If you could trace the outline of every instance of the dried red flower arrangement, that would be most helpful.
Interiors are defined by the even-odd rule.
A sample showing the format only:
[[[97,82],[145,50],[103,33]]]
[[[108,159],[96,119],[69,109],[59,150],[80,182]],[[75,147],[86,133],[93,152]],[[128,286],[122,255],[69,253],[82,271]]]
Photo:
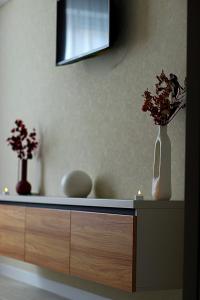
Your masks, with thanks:
[[[154,120],[155,124],[163,126],[168,124],[173,119],[180,109],[184,108],[186,104],[185,105],[186,95],[186,83],[184,89],[180,84],[176,75],[172,74],[169,75],[169,79],[165,74],[163,70],[161,75],[155,77],[159,80],[157,84],[155,84],[156,90],[155,96],[147,89],[144,93],[144,103],[141,110],[145,112],[149,111]]]
[[[33,155],[32,152],[37,148],[38,144],[38,143],[36,139],[36,130],[34,129],[29,133],[23,121],[18,119],[15,122],[16,127],[11,130],[12,136],[7,139],[8,145],[12,147],[12,150],[17,152],[17,154],[18,158],[23,159],[32,159]]]

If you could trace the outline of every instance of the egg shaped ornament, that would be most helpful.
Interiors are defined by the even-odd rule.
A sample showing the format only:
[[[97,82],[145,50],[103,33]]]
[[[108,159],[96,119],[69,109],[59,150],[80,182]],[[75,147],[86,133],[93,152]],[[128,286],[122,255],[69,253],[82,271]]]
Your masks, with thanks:
[[[75,170],[67,174],[66,174],[62,177],[61,184],[61,188],[64,195],[68,197],[75,198],[87,198],[87,197],[90,193],[92,189],[92,181],[90,177],[86,172],[79,170]]]

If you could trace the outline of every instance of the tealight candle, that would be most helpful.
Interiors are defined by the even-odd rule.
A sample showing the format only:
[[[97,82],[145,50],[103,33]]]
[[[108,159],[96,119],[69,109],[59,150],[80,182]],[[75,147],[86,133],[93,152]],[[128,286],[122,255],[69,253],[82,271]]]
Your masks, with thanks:
[[[135,194],[135,200],[144,200],[144,198],[140,190],[139,190],[137,194],[136,196]]]
[[[4,187],[3,192],[4,195],[9,195],[9,191],[8,187]]]

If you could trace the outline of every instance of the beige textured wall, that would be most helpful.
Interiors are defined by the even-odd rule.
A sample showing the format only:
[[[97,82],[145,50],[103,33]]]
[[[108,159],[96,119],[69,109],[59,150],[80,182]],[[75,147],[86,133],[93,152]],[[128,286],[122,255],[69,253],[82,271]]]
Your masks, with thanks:
[[[64,173],[76,169],[82,169],[88,172],[95,182],[94,192],[100,197],[132,198],[136,191],[141,188],[146,198],[151,198],[151,185],[154,142],[157,134],[157,130],[149,116],[141,112],[142,99],[141,95],[147,87],[151,88],[155,79],[154,75],[164,69],[167,73],[174,72],[179,75],[180,79],[184,79],[186,71],[186,0],[141,0],[125,0],[132,4],[131,23],[131,31],[129,35],[129,43],[119,47],[100,57],[72,65],[55,68],[56,10],[56,0],[11,0],[0,9],[0,117],[0,165],[0,186],[7,185],[14,192],[17,175],[17,161],[16,156],[6,145],[5,140],[13,123],[16,118],[22,118],[29,126],[39,128],[42,136],[42,164],[35,160],[29,163],[29,176],[35,192],[41,187],[42,192],[49,195],[60,195],[60,179]],[[170,126],[169,133],[172,143],[172,167],[173,199],[183,200],[184,194],[185,114],[183,110]]]
[[[151,187],[153,152],[157,129],[147,115],[141,112],[142,94],[147,87],[151,88],[154,80],[154,75],[164,69],[167,73],[175,71],[183,81],[186,71],[186,0],[126,0],[132,4],[131,19],[132,25],[128,43],[118,47],[105,55],[83,62],[59,68],[55,68],[55,44],[56,0],[11,0],[0,9],[0,163],[0,188],[7,184],[13,193],[17,177],[17,160],[15,155],[6,145],[5,140],[15,119],[22,118],[30,128],[34,126],[40,131],[42,142],[42,159],[30,161],[30,179],[36,192],[40,190],[47,195],[60,195],[60,178],[64,173],[74,169],[82,169],[88,172],[96,183],[93,193],[100,197],[132,198],[136,191],[141,188],[146,198],[151,198]],[[185,112],[181,111],[169,128],[169,133],[172,143],[172,167],[173,199],[183,200],[184,196],[185,119]],[[98,286],[71,279],[65,279],[66,283],[116,299],[162,299],[170,300],[181,299],[181,292],[151,293],[129,296],[109,290],[100,291]],[[18,263],[17,265],[41,273],[42,269],[32,268]],[[64,279],[47,272],[46,277],[56,277],[60,282]]]

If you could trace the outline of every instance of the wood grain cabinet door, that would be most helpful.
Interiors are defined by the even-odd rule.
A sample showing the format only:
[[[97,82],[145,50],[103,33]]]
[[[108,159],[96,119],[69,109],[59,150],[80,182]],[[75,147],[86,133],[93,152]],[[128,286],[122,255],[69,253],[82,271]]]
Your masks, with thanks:
[[[64,273],[68,274],[69,272],[70,231],[70,211],[65,211],[52,209],[40,208],[26,208],[26,224],[25,247],[25,261],[47,268],[51,269],[55,271]]]
[[[135,221],[135,217],[131,216],[118,215],[98,213],[78,212],[73,211],[71,214],[71,245],[70,268],[71,274],[83,278],[127,291],[135,291]]]
[[[24,245],[25,225],[25,208],[21,207],[14,206],[8,205],[0,205],[0,255],[9,257],[21,260],[24,260]]]

